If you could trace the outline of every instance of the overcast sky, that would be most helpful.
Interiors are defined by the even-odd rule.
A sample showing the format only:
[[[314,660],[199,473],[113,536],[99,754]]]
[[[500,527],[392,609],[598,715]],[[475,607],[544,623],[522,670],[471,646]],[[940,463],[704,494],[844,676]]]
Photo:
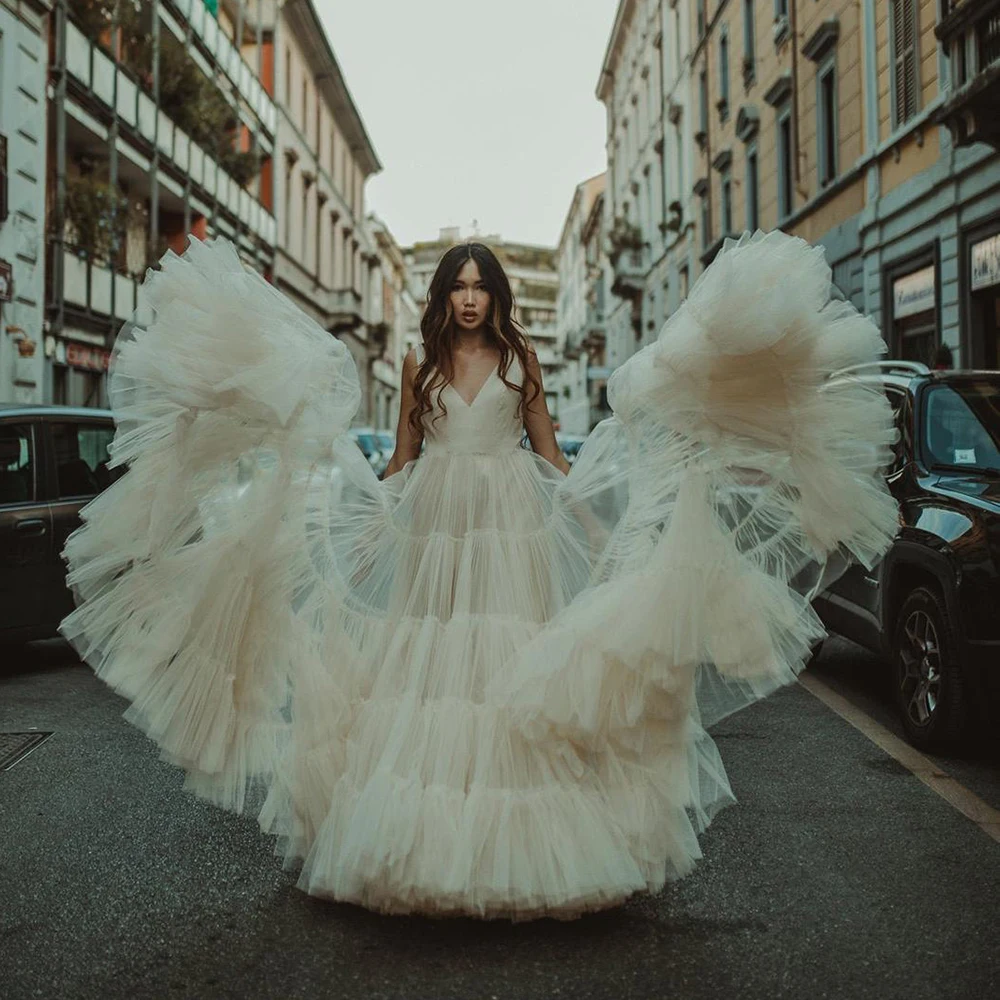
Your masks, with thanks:
[[[384,170],[368,181],[368,206],[382,216],[400,245],[437,237],[441,226],[460,226],[467,238],[474,218],[482,235],[497,233],[507,240],[555,246],[576,184],[606,168],[604,108],[594,94],[617,3],[613,0],[314,0],[349,88]]]

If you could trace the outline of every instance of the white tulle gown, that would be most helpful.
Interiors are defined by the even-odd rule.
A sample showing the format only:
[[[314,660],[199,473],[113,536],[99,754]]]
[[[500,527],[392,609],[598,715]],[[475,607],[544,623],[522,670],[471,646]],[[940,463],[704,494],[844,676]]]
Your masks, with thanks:
[[[425,423],[425,454],[380,483],[346,431],[361,399],[357,374],[347,348],[242,265],[230,243],[196,241],[146,277],[142,307],[117,339],[110,391],[118,422],[112,459],[129,471],[89,505],[64,551],[78,605],[60,629],[103,679],[132,702],[127,713],[188,774],[186,787],[228,809],[253,811],[307,892],[384,911],[512,917],[567,916],[610,905],[688,873],[700,854],[697,834],[732,796],[719,755],[703,727],[794,678],[822,630],[807,597],[851,556],[871,565],[896,532],[897,511],[880,477],[894,434],[887,401],[841,369],[875,359],[884,347],[875,326],[832,296],[823,252],[777,232],[728,243],[656,340],[615,371],[607,389],[614,415],[593,430],[568,477],[522,446],[516,394],[494,370],[471,404],[445,388],[446,417]],[[521,381],[516,359],[505,378]]]

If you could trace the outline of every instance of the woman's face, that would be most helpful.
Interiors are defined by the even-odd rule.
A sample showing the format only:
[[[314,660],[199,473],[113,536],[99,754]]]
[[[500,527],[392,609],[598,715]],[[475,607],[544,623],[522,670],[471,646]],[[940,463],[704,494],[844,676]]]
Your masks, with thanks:
[[[466,261],[456,277],[450,293],[450,300],[456,323],[461,330],[475,330],[484,324],[490,304],[491,297],[482,280],[478,266],[475,260],[471,258]]]

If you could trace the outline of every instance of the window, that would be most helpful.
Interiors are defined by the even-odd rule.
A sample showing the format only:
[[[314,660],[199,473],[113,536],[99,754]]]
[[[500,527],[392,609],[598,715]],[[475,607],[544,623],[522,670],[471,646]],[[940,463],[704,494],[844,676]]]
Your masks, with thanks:
[[[673,75],[674,79],[678,78],[682,72],[681,57],[681,39],[680,14],[679,9],[675,6],[673,10],[673,29],[675,54],[674,71]]]
[[[746,160],[746,221],[747,229],[752,232],[759,228],[759,165],[758,154],[756,146],[752,146],[747,149]]]
[[[837,149],[838,143],[837,120],[836,61],[834,55],[823,66],[817,74],[817,107],[818,111],[817,132],[818,149],[817,153],[818,175],[819,185],[825,186],[831,183],[837,175]]]
[[[743,76],[745,84],[749,85],[755,75],[755,31],[754,0],[743,0],[743,30],[744,40],[743,63]]]
[[[707,72],[704,68],[700,71],[699,78],[699,126],[701,133],[707,136],[708,130],[708,89]]]
[[[292,82],[291,59],[290,49],[286,46],[285,53],[285,71],[284,75],[285,93],[286,104],[290,111],[292,104]]]
[[[965,35],[959,33],[953,47],[954,58],[953,61],[953,84],[956,89],[962,87],[968,80],[968,62],[966,48],[966,40]]]
[[[890,41],[892,72],[891,78],[892,104],[892,127],[898,128],[915,115],[919,108],[918,79],[918,33],[916,0],[890,0]]]
[[[308,209],[309,191],[310,185],[303,179],[301,205],[301,261],[304,266],[307,262]]]
[[[307,113],[308,109],[308,80],[303,76],[301,100],[302,101],[301,112],[301,126],[303,134],[306,132],[308,119]]]
[[[720,96],[718,107],[721,122],[727,120],[729,115],[730,85],[729,75],[730,71],[729,62],[729,42],[728,31],[724,25],[719,40],[719,70]]]
[[[721,176],[721,214],[722,236],[730,234],[733,230],[732,201],[732,191],[731,178],[728,168]]]
[[[701,197],[701,217],[702,239],[702,248],[707,249],[711,241],[711,220],[709,199],[707,193]]]
[[[2,424],[0,428],[0,503],[33,502],[37,497],[37,489],[35,468],[32,429],[29,424]]]
[[[788,17],[788,0],[775,0],[774,5],[774,15],[776,20]]]
[[[291,230],[292,222],[291,217],[292,195],[292,182],[293,174],[290,167],[285,170],[284,208],[285,238],[284,242],[286,249],[291,250]]]
[[[124,465],[111,470],[107,467],[110,460],[109,448],[114,436],[114,427],[94,424],[54,423],[51,428],[56,467],[58,495],[59,499],[97,495],[125,472]]]
[[[705,34],[706,26],[706,17],[705,0],[696,0],[696,12],[697,36],[699,39]]]
[[[682,201],[682,194],[684,190],[684,154],[682,133],[678,124],[675,128],[676,171],[677,181],[676,188],[678,201]]]
[[[787,108],[779,112],[777,136],[778,170],[778,211],[779,221],[786,218],[793,212],[793,158],[791,116],[790,112]]]

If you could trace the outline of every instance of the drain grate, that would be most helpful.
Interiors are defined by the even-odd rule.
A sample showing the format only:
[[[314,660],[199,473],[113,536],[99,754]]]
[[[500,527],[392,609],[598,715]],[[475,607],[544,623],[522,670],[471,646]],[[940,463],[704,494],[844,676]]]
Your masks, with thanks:
[[[52,735],[52,732],[33,731],[22,733],[0,733],[0,770],[6,770],[11,768]]]

